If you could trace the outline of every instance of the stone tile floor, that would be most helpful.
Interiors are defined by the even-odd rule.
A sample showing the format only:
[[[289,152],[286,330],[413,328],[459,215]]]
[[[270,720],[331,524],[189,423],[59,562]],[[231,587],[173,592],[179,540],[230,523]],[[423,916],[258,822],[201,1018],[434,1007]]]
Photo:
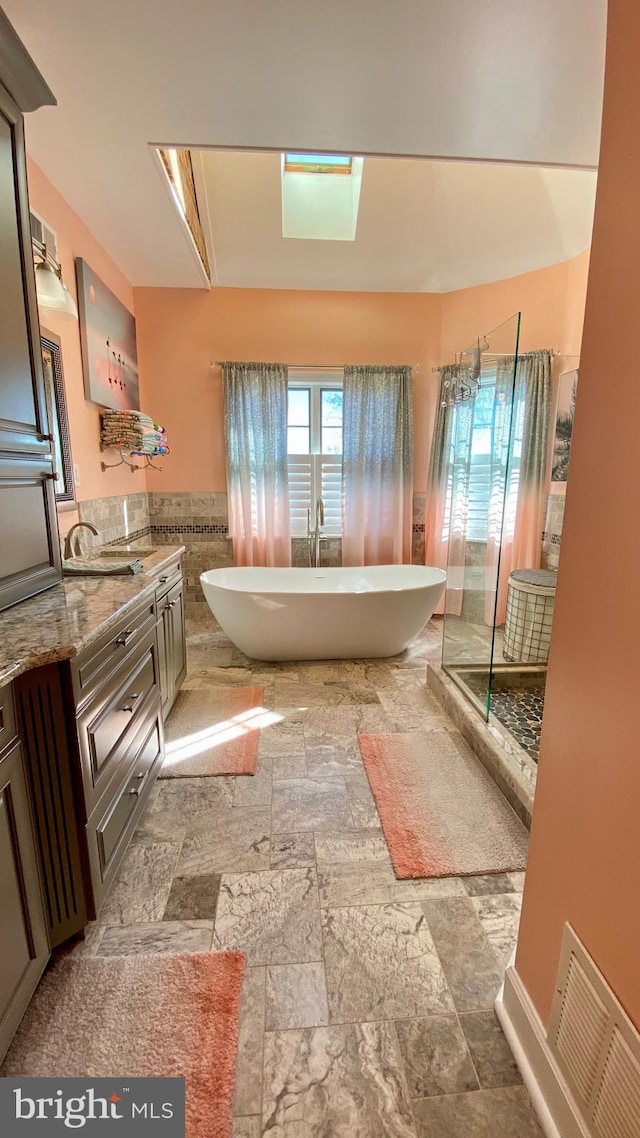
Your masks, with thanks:
[[[262,732],[256,776],[159,780],[98,921],[73,951],[95,955],[241,948],[248,956],[242,1000],[233,1138],[531,1138],[542,1135],[492,1007],[505,965],[516,941],[523,874],[399,882],[395,877],[357,745],[357,731],[450,732],[456,729],[425,689],[426,662],[439,659],[441,625],[433,621],[406,653],[390,662],[258,664],[241,655],[207,615],[190,625],[188,689],[206,690],[221,684],[261,684],[274,722]]]

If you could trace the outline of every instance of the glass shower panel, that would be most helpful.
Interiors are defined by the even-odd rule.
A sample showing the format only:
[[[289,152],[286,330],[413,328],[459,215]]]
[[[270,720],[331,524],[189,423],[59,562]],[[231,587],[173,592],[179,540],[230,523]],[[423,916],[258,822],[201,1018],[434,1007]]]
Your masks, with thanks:
[[[495,619],[501,540],[509,474],[508,463],[520,321],[520,313],[462,350],[458,357],[461,362],[460,378],[471,387],[479,366],[479,391],[447,408],[445,421],[446,505],[448,556],[443,637],[443,667],[487,717],[489,712],[491,664],[495,637]]]

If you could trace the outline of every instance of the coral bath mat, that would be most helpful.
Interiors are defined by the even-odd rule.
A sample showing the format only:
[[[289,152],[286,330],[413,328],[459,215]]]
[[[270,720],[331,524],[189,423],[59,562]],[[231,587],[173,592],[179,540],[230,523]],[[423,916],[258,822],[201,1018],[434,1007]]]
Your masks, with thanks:
[[[260,730],[270,719],[263,707],[264,692],[262,687],[229,686],[213,689],[184,690],[179,693],[165,725],[165,758],[159,777],[164,778],[254,774],[257,766]]]
[[[44,975],[0,1071],[3,1076],[101,1077],[184,1076],[186,1093],[186,1138],[230,1138],[240,998],[245,958],[240,952],[214,953],[93,958],[61,957]]]
[[[400,878],[419,878],[482,874],[525,869],[528,833],[490,776],[462,738],[450,732],[439,731],[426,733],[386,734],[364,734],[359,736],[360,749],[396,874]]]

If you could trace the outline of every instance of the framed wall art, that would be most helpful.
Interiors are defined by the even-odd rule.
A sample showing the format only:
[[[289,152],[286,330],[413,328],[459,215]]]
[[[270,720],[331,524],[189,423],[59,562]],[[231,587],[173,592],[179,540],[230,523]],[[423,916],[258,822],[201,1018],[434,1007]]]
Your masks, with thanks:
[[[87,399],[113,409],[140,409],[135,321],[133,316],[82,258],[76,258],[76,268],[81,342],[85,392]]]
[[[561,374],[559,378],[551,477],[551,483],[565,483],[567,478],[574,418],[578,371],[575,369]]]

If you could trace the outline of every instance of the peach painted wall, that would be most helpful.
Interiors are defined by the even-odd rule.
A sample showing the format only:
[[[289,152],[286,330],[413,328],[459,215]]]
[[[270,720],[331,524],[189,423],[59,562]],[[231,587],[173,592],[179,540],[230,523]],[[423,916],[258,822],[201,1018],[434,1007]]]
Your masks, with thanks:
[[[640,294],[640,78],[636,49],[640,38],[640,7],[636,0],[609,0],[606,69],[601,154],[575,421],[535,807],[516,967],[543,1021],[548,1021],[564,922],[570,921],[636,1026],[640,1029],[640,906],[637,901],[640,878],[640,748],[638,724],[638,646],[640,642],[640,384],[638,380],[638,298]]]
[[[447,360],[473,342],[478,335],[487,334],[520,311],[522,315],[520,338],[520,351],[530,351],[542,348],[552,348],[564,354],[579,354],[585,301],[589,255],[587,251],[574,259],[512,278],[444,294],[442,312],[442,350]]]
[[[415,451],[415,490],[424,492],[439,379],[431,368],[450,359],[480,333],[491,330],[521,308],[524,314],[521,345],[524,350],[549,346],[565,352],[579,352],[588,259],[587,252],[575,260],[504,281],[444,294],[371,293],[237,289],[191,290],[140,288],[134,289],[140,363],[149,412],[168,429],[172,451],[162,475],[147,474],[149,488],[172,490],[223,490],[226,485],[222,422],[222,384],[220,370],[209,365],[215,359],[276,360],[300,364],[391,363],[418,363],[421,367],[414,379]]]
[[[60,336],[62,343],[62,353],[73,460],[80,468],[80,483],[76,489],[76,499],[80,501],[92,498],[142,491],[146,488],[144,473],[132,474],[126,467],[105,472],[100,471],[101,454],[99,447],[99,406],[85,400],[78,321],[59,320],[52,311],[41,311],[40,319],[43,326]],[[76,298],[75,256],[83,257],[124,304],[133,312],[133,292],[131,286],[107,253],[34,162],[28,160],[29,197],[31,206],[56,232],[64,282]],[[64,533],[77,518],[75,512],[65,510],[59,513],[60,530]]]
[[[208,293],[197,290],[136,288],[135,295],[139,358],[144,375],[150,413],[166,426],[172,450],[163,474],[148,474],[148,488],[172,490],[224,490],[226,485],[222,419],[222,382],[219,368],[210,368],[211,361],[229,359],[336,365],[364,363],[418,363],[419,371],[414,377],[415,441],[415,490],[425,489],[431,431],[438,382],[431,370],[440,360],[440,296],[427,294],[264,290],[217,288]]]

